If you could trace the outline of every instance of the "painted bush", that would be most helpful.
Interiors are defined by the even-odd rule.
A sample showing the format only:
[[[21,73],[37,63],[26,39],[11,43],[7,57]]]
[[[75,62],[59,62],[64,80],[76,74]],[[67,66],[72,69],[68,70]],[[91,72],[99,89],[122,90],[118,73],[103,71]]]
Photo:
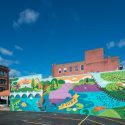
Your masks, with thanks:
[[[59,113],[76,114],[82,114],[100,116],[119,118],[125,119],[125,71],[114,71],[116,72],[96,73],[88,74],[76,76],[71,76],[67,77],[43,79],[39,77],[39,81],[37,76],[27,77],[23,78],[19,78],[13,82],[12,81],[11,94],[11,105],[10,110],[13,111],[27,111],[48,112],[55,112]],[[31,85],[26,85],[29,84]]]

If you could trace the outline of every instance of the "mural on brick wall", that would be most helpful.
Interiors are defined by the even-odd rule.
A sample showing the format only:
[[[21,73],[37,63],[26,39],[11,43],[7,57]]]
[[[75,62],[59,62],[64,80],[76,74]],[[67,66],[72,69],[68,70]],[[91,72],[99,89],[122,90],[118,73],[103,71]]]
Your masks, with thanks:
[[[55,78],[43,79],[36,76],[32,76],[31,78],[21,78],[14,79],[14,80],[11,85],[11,97],[10,95],[11,105],[10,110],[13,111],[28,111],[49,112],[65,113],[70,114],[82,114],[100,116],[119,118],[125,119],[125,71],[123,70],[124,71],[119,71],[100,73],[92,73],[83,75]]]

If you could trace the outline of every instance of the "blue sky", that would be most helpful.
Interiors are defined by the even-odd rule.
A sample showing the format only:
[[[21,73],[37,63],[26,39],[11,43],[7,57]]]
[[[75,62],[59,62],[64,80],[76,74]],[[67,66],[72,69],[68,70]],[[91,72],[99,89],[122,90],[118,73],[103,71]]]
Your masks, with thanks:
[[[62,0],[1,0],[0,3],[0,63],[10,67],[11,71],[11,74],[18,75],[28,75],[34,73],[42,73],[44,76],[51,75],[51,70],[52,64],[57,63],[62,63],[78,61],[84,60],[84,51],[87,50],[103,47],[105,50],[105,56],[120,56],[121,62],[124,62],[125,58],[125,0]]]

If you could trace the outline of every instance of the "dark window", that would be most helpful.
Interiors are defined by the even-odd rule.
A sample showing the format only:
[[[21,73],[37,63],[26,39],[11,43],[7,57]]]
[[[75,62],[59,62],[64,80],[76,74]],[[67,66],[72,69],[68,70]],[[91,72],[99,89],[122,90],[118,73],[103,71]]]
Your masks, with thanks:
[[[8,74],[4,71],[0,71],[0,76],[6,76]]]
[[[81,65],[81,70],[84,70],[84,65]]]
[[[0,84],[6,84],[6,80],[4,79],[0,79]]]
[[[78,66],[75,66],[75,71],[78,71]]]
[[[6,89],[4,87],[0,87],[0,92],[4,91]]]
[[[66,70],[68,69],[64,68],[64,73],[68,71]]]
[[[69,67],[69,72],[72,72],[72,67]]]
[[[58,71],[59,75],[61,73],[61,69],[59,69]]]

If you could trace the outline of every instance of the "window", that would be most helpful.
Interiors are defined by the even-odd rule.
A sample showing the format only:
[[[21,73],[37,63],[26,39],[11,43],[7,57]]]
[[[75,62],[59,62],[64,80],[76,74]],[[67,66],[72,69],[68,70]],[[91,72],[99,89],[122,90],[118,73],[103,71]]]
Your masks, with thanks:
[[[84,70],[84,65],[81,65],[81,70]]]
[[[0,84],[2,84],[2,85],[6,84],[6,80],[4,79],[0,79]]]
[[[64,73],[67,72],[67,68],[64,68]]]
[[[75,71],[78,71],[78,66],[75,66]]]
[[[59,75],[61,72],[61,68],[59,68],[58,71]]]
[[[6,89],[4,87],[0,87],[0,92],[4,91]]]
[[[6,76],[7,75],[5,71],[0,71],[0,76]]]
[[[69,67],[69,72],[72,72],[72,67]]]

